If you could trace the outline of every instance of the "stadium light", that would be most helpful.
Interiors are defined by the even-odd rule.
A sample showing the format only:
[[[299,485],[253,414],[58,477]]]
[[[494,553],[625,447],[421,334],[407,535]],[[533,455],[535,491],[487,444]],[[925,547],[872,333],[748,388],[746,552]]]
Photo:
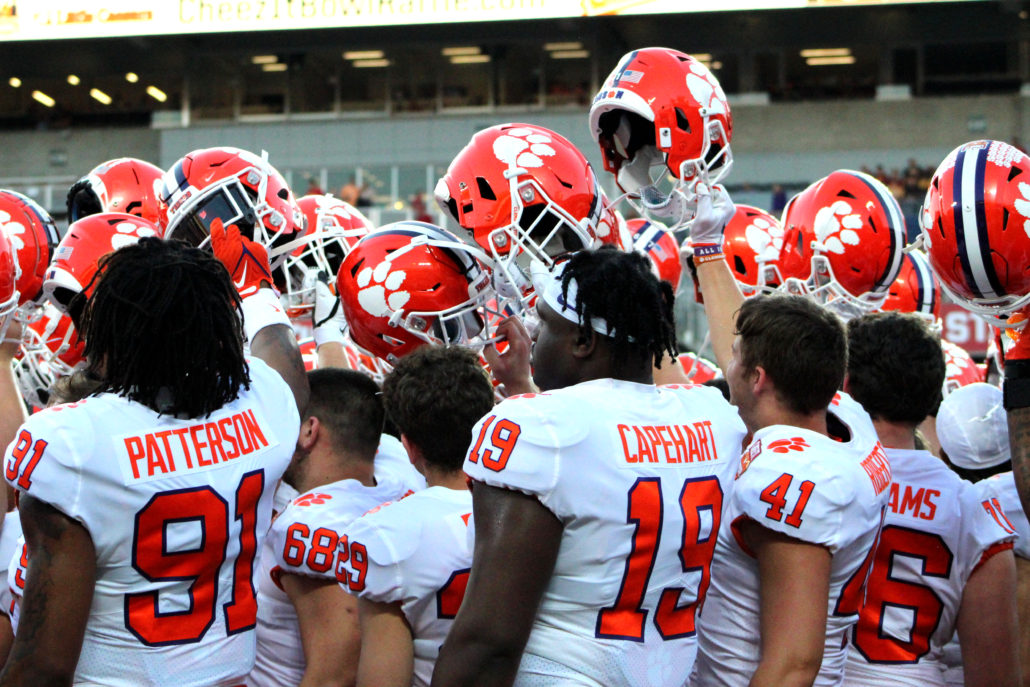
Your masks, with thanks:
[[[129,72],[125,74],[125,79],[130,83],[134,83],[138,82],[139,78],[137,74],[133,72]]]
[[[851,52],[849,48],[834,48],[830,49],[808,49],[800,51],[800,56],[804,58],[817,58],[840,57],[850,56]]]
[[[256,65],[273,64],[279,61],[276,55],[256,55],[251,58],[252,64]]]
[[[280,63],[275,63],[262,64],[262,71],[267,72],[282,72],[287,70],[288,66],[284,63]]]
[[[80,79],[77,75],[73,74],[69,74],[67,77],[67,83],[73,86],[76,86],[80,84]]]
[[[551,52],[550,57],[554,59],[581,59],[589,57],[590,53],[589,50],[582,49],[584,50],[577,50],[557,51]]]
[[[491,58],[490,55],[480,54],[475,55],[459,55],[450,57],[450,62],[453,64],[473,64],[490,62]]]
[[[164,102],[167,100],[167,96],[165,92],[155,86],[152,85],[147,87],[146,92],[149,96],[160,102]]]
[[[385,53],[381,50],[365,50],[361,51],[347,51],[343,53],[344,59],[355,61],[360,60],[376,60],[384,58]]]
[[[391,62],[389,59],[366,59],[364,60],[355,60],[352,64],[353,67],[358,68],[381,68],[390,66]]]
[[[11,87],[15,88],[19,88],[22,84],[21,78],[15,77],[11,77],[8,82]]]
[[[544,45],[544,49],[549,52],[579,50],[583,47],[581,42],[576,41],[574,42],[559,42],[547,43]]]
[[[473,56],[480,55],[481,49],[476,46],[460,46],[458,47],[446,47],[442,49],[442,55],[448,57]]]
[[[847,56],[813,57],[806,59],[806,64],[810,66],[844,65],[855,64],[855,56]]]
[[[92,88],[89,93],[92,98],[105,105],[109,105],[112,103],[112,99],[109,95],[102,91],[96,88]]]
[[[53,107],[56,103],[54,99],[41,91],[37,90],[32,92],[32,98],[38,102],[49,108],[49,107]]]

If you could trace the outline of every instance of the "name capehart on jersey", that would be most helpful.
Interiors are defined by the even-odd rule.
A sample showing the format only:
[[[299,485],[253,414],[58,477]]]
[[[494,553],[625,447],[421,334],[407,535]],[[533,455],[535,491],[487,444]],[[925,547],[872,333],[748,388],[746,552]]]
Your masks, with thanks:
[[[705,599],[715,538],[746,429],[737,414],[716,389],[689,385],[654,386],[602,378],[545,393],[513,397],[501,403],[473,429],[474,440],[463,469],[475,481],[533,495],[563,523],[562,539],[552,578],[544,594],[520,666],[518,684],[555,683],[567,678],[581,684],[585,675],[592,684],[663,687],[685,683],[696,652],[695,612]]]

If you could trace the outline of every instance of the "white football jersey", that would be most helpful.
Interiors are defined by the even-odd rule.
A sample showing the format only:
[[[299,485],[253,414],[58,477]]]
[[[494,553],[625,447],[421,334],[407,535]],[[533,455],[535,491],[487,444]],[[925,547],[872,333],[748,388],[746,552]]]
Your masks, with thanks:
[[[999,505],[970,483],[959,478],[946,464],[926,451],[887,449],[892,471],[892,483],[882,532],[866,587],[866,599],[850,638],[844,685],[857,687],[872,683],[901,687],[943,685],[941,651],[953,634],[965,584],[975,567],[990,553],[1010,547],[1015,535]]]
[[[1030,559],[1030,523],[1023,511],[1014,479],[1013,473],[1009,471],[975,483],[974,487],[980,491],[981,498],[989,504],[992,516],[998,515],[1000,523],[1004,529],[1013,529],[1018,536],[1014,543],[1014,554],[1019,558]],[[961,655],[961,649],[956,632],[949,642],[945,644],[941,651],[940,660],[944,667],[944,684],[961,687],[964,683],[964,674]],[[997,504],[992,500],[997,498]]]
[[[351,556],[348,566],[349,579],[357,581],[355,595],[379,603],[399,603],[413,635],[414,671],[412,685],[420,687],[429,686],[436,659],[463,598],[472,559],[472,552],[467,532],[472,509],[471,493],[467,490],[457,490],[438,486],[428,488],[400,501],[387,505],[352,522],[344,531],[352,551],[356,548],[365,555]]]
[[[16,635],[20,616],[21,601],[24,591],[28,562],[28,549],[23,536],[19,536],[15,543],[15,548],[10,557],[7,573],[7,591],[3,598],[3,610],[9,617],[13,631]]]
[[[1030,522],[1023,510],[1020,500],[1013,473],[1009,471],[975,483],[976,488],[981,491],[983,499],[995,505],[992,499],[996,498],[1005,517],[999,515],[1000,523],[1005,529],[1014,529],[1018,536],[1014,543],[1014,555],[1024,559],[1030,559]]]
[[[889,493],[891,475],[889,462],[866,412],[847,395],[839,392],[829,410],[849,430],[850,440],[842,443],[818,433],[792,426],[776,425],[757,430],[749,447],[744,453],[722,518],[726,525],[719,532],[708,597],[699,619],[699,649],[691,686],[747,686],[760,658],[760,617],[758,564],[752,553],[743,546],[733,523],[745,517],[768,529],[802,541],[826,547],[832,555],[825,646],[822,666],[814,685],[838,685],[842,678],[845,659],[845,631],[856,621],[865,573],[863,564],[875,542]]]
[[[533,495],[563,523],[563,532],[553,576],[545,591],[522,659],[516,684],[548,684],[560,680],[577,684],[627,685],[632,687],[679,685],[685,681],[696,653],[694,616],[709,584],[709,567],[726,497],[746,431],[735,409],[714,388],[689,385],[655,386],[602,378],[546,393],[515,396],[501,403],[477,424],[464,468],[472,480]]]
[[[261,552],[258,577],[258,616],[256,661],[247,682],[248,687],[279,687],[298,684],[303,677],[306,664],[299,632],[299,623],[295,608],[279,585],[278,576],[284,572],[335,581],[338,543],[343,527],[370,510],[387,501],[403,498],[409,491],[407,486],[390,477],[377,477],[377,486],[367,487],[352,478],[316,488],[294,499],[274,520]]]
[[[235,400],[205,418],[183,419],[160,414],[112,393],[42,410],[28,419],[6,451],[5,476],[13,486],[81,522],[91,535],[97,558],[95,591],[74,682],[122,686],[165,683],[172,678],[178,687],[240,684],[253,665],[257,606],[254,590],[255,559],[271,519],[272,493],[292,455],[299,431],[299,417],[293,394],[280,376],[259,359],[249,359],[251,386]]]
[[[6,514],[0,533],[0,564],[5,562],[9,565],[4,573],[8,580],[12,580],[12,575],[24,585],[24,569],[18,577],[17,564],[21,559],[24,546],[20,517],[18,510],[13,510]],[[8,616],[12,624],[12,628],[16,628],[18,608],[15,598],[16,593],[20,602],[21,590],[12,588],[10,583],[0,587],[0,613]]]

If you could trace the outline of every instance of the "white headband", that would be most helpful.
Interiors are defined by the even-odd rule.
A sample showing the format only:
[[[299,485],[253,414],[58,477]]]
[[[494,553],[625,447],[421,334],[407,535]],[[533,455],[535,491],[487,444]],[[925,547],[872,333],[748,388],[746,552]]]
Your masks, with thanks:
[[[533,260],[531,264],[531,277],[535,292],[553,311],[565,319],[579,326],[584,326],[577,311],[578,297],[578,286],[575,279],[570,279],[566,295],[562,295],[562,276],[569,263],[567,261],[555,266],[552,272],[545,264],[537,260]],[[614,332],[604,318],[592,317],[590,323],[591,329],[604,336],[609,337],[614,336]]]

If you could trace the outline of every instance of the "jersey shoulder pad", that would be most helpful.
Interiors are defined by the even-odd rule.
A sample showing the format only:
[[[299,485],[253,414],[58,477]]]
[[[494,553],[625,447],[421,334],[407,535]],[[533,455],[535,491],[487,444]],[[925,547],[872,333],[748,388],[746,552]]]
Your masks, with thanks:
[[[857,501],[854,473],[839,468],[840,456],[828,455],[822,441],[813,446],[812,433],[802,432],[791,433],[787,427],[787,431],[768,433],[756,439],[745,453],[745,458],[749,458],[734,482],[731,497],[734,518],[744,515],[766,528],[806,542],[827,546],[833,552],[847,540],[842,523],[847,521],[846,514]]]
[[[86,518],[82,501],[84,474],[88,471],[102,470],[108,463],[98,464],[91,460],[96,432],[92,413],[84,412],[83,402],[52,407],[30,416],[17,432],[13,441],[7,446],[4,459],[5,477],[14,488],[50,504],[70,517],[85,522]]]

